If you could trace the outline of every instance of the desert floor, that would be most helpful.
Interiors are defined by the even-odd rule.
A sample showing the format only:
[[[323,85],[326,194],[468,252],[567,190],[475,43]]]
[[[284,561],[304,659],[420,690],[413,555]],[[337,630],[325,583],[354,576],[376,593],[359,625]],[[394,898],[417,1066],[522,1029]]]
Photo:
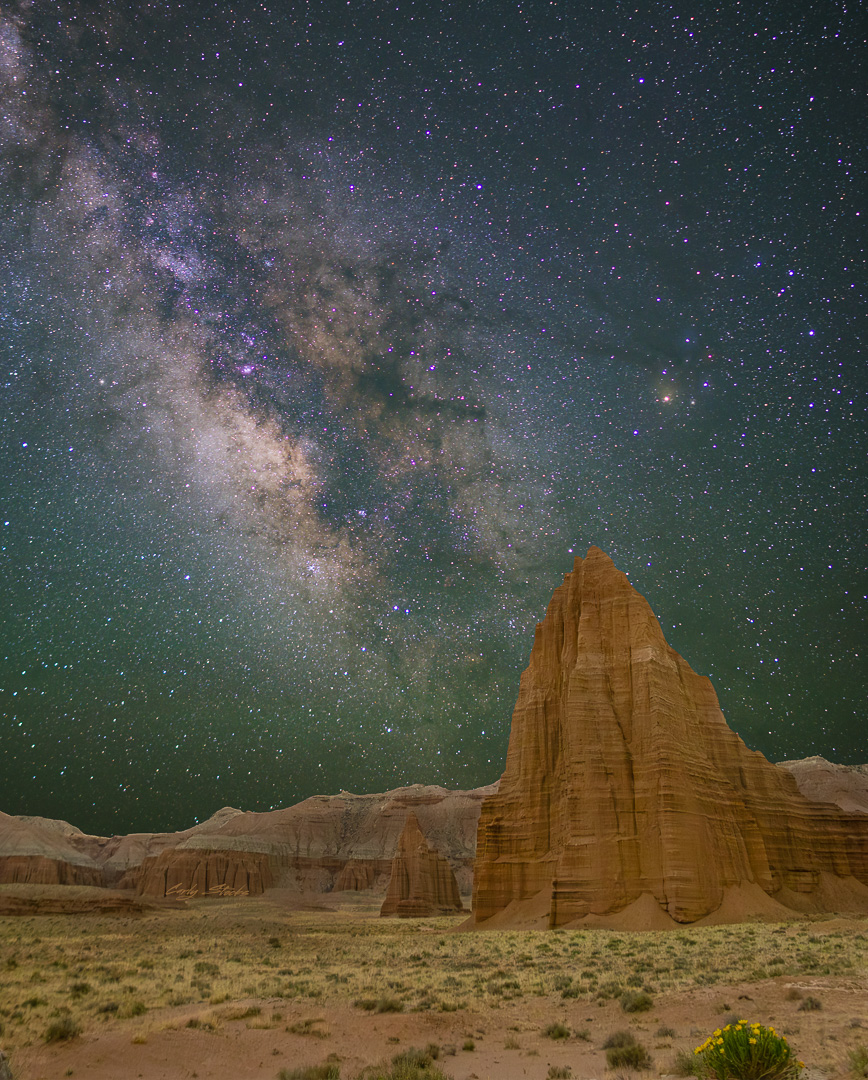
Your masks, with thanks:
[[[270,1079],[303,1065],[337,1062],[342,1080],[353,1080],[364,1067],[409,1049],[437,1045],[437,1066],[455,1080],[545,1080],[549,1077],[597,1078],[607,1074],[604,1041],[615,1031],[630,1030],[652,1057],[650,1076],[684,1075],[695,1046],[733,1017],[763,1022],[785,1035],[806,1066],[806,1080],[852,1075],[851,1054],[868,1046],[868,919],[840,917],[638,933],[601,930],[454,932],[461,919],[384,920],[377,917],[379,898],[362,896],[341,903],[320,897],[300,906],[297,896],[275,892],[260,898],[193,900],[185,908],[158,910],[142,915],[32,915],[0,917],[0,1045],[7,1053],[15,1080],[46,1080],[77,1075],[93,1080]],[[629,1013],[631,991],[651,997],[651,1008]]]

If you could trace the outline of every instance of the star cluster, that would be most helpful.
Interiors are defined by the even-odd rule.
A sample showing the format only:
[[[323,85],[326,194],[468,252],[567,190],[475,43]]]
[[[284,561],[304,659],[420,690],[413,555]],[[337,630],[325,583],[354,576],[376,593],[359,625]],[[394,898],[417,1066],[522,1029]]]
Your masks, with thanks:
[[[864,760],[865,476],[863,38],[847,5],[589,6],[484,0],[472,10],[458,3],[120,4],[105,9],[64,1],[5,5],[0,16],[0,359],[3,375],[0,547],[4,617],[0,694],[3,811],[63,817],[96,832],[182,827],[228,803],[261,810],[341,788],[372,791],[418,781],[470,788],[500,775],[519,676],[552,589],[590,543],[604,548],[652,603],[670,643],[714,682],[730,725],[772,759],[819,753],[843,763]]]

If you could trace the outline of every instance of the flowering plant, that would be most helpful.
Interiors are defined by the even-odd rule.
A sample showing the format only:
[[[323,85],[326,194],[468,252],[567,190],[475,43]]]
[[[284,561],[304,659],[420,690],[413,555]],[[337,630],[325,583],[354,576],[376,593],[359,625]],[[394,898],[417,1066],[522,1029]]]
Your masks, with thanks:
[[[794,1080],[805,1065],[794,1057],[785,1037],[776,1033],[774,1028],[741,1020],[715,1031],[703,1044],[695,1049],[699,1075],[708,1079],[727,1080]]]

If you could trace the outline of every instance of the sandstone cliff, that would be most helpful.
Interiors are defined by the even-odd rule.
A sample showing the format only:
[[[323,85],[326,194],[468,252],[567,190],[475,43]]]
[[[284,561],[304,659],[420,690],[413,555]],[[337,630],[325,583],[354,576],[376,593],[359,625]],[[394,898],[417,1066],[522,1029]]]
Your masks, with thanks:
[[[749,915],[848,907],[868,911],[868,818],[805,799],[792,776],[749,749],[726,724],[710,681],[696,673],[667,643],[647,602],[599,549],[592,548],[555,591],[543,623],[538,625],[528,668],[522,675],[505,768],[498,792],[485,800],[479,824],[473,903],[475,923],[560,926],[623,919],[623,925],[664,926],[706,919],[729,921]]]
[[[180,898],[259,895],[274,884],[268,857],[265,853],[233,850],[192,849],[168,849],[156,856],[146,858],[137,877],[136,891],[139,896],[176,897]]]
[[[430,849],[421,831],[415,813],[409,812],[392,863],[391,874],[387,894],[380,911],[380,916],[421,917],[459,912],[463,909],[456,878],[447,860],[441,855]]]
[[[393,857],[408,814],[414,813],[434,846],[446,856],[464,892],[470,893],[477,823],[483,798],[495,787],[453,792],[436,786],[413,785],[382,794],[318,796],[281,810],[255,814],[226,806],[207,820],[178,833],[142,833],[110,837],[89,836],[66,822],[0,815],[0,882],[97,885],[135,890],[140,896],[216,895],[220,892],[257,892],[274,885],[303,892],[332,892],[386,889]]]
[[[38,818],[20,819],[0,812],[0,884],[69,885],[103,885],[103,870],[92,856],[78,849],[73,841],[84,834],[67,823]]]

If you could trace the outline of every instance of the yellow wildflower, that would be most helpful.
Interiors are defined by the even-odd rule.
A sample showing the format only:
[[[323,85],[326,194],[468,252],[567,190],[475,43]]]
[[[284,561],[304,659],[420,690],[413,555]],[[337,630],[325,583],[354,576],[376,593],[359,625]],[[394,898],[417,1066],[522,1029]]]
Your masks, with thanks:
[[[757,1041],[758,1040],[754,1037],[750,1037],[752,1038],[749,1038],[749,1044],[752,1045],[756,1045]]]
[[[721,1031],[720,1029],[716,1029],[713,1033],[713,1037],[717,1037],[721,1035]]]

